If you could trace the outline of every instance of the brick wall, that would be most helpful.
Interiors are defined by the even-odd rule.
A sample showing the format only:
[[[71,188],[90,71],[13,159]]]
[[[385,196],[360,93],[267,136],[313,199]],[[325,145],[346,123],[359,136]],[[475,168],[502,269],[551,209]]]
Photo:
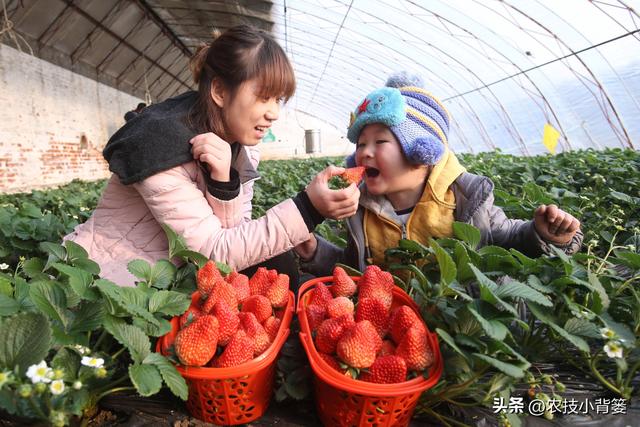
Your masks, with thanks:
[[[73,179],[94,180],[110,176],[107,167],[102,157],[101,152],[110,135],[124,123],[123,113],[134,108],[141,100],[125,93],[7,46],[0,43],[0,193],[23,191],[67,183]]]

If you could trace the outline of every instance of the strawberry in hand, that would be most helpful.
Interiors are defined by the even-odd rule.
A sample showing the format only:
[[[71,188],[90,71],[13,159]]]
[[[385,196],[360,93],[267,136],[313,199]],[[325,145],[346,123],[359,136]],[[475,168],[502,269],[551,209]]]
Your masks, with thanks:
[[[363,178],[365,171],[365,167],[361,166],[356,167],[348,168],[341,174],[342,179],[347,182],[350,186],[354,182],[357,186]]]
[[[365,167],[359,166],[360,167],[345,168],[343,172],[335,175],[332,177],[329,183],[329,187],[334,190],[348,188],[351,184],[355,184],[357,187],[364,177],[365,171]]]

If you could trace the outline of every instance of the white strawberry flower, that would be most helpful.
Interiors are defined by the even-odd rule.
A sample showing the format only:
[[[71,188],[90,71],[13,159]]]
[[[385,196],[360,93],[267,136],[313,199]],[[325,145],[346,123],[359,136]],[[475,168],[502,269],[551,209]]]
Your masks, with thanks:
[[[99,358],[84,356],[81,361],[82,365],[94,368],[102,368],[104,364],[104,360],[103,358]]]
[[[612,329],[605,327],[606,328],[601,328],[600,331],[602,337],[610,340],[616,337],[616,333]]]
[[[64,380],[56,380],[52,382],[50,386],[50,390],[53,395],[58,395],[63,393],[65,389],[65,385],[63,381]]]
[[[610,341],[604,346],[604,350],[608,357],[611,358],[622,358],[623,356],[623,350],[621,346],[615,341]]]
[[[44,360],[39,363],[40,364],[32,365],[28,368],[26,373],[27,377],[29,377],[33,383],[47,383],[51,382],[51,378],[53,371],[49,368]]]

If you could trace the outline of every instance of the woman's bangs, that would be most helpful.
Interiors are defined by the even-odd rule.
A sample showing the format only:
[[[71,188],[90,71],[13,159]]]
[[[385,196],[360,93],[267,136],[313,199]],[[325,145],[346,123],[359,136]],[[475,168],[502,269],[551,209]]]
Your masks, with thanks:
[[[271,49],[264,47],[258,56],[256,63],[256,71],[255,75],[259,83],[260,88],[259,93],[259,97],[269,98],[273,97],[282,98],[286,101],[292,97],[295,92],[296,83],[293,69],[289,61],[281,49]]]

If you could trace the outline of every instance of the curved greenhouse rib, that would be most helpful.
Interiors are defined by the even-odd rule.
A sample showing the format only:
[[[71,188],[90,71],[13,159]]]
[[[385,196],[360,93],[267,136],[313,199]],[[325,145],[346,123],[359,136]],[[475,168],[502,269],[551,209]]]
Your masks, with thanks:
[[[489,87],[487,90],[503,114],[498,114],[501,120],[507,120],[505,128],[516,140],[520,142],[520,149],[523,154],[528,154],[528,150],[521,135],[511,117],[498,97]],[[439,52],[444,56],[450,59],[466,71],[470,75],[482,84],[484,84],[482,78],[478,75],[464,63],[444,50],[431,43],[422,40],[426,45]],[[371,32],[360,30],[359,34],[364,37],[377,43],[383,43],[384,40],[374,37]],[[288,9],[293,9],[322,20],[328,20],[322,16],[314,14],[307,11],[296,8],[292,8],[288,5]],[[402,56],[413,62],[415,60],[404,52],[392,48],[386,45],[390,49]],[[387,21],[381,20],[391,28],[398,30],[406,34],[406,31],[394,24]],[[353,8],[361,13],[372,17],[376,19],[381,19],[362,9]],[[488,105],[494,106],[490,98],[483,94],[482,95],[487,101]],[[455,70],[451,68],[451,72],[456,72],[464,81],[464,77]],[[417,48],[427,54],[430,52]],[[314,8],[311,6],[307,5],[307,7]],[[517,133],[514,136],[513,132]]]
[[[542,100],[551,113],[557,125],[560,129],[562,135],[569,149],[572,149],[567,135],[558,116],[548,100],[536,83],[529,75],[524,72],[524,70],[506,55],[489,43],[486,42],[474,33],[451,20],[443,16],[412,1],[411,3],[432,14],[436,17],[445,21],[454,26],[458,29],[468,34],[483,45],[487,47],[510,63],[511,65],[522,73],[535,89]],[[548,119],[547,112],[535,99],[533,95],[528,92],[527,89],[518,82],[516,82],[529,96],[535,104],[539,107],[546,119]],[[464,44],[471,48],[466,42],[456,37],[459,42]],[[444,100],[451,99],[454,97],[451,97]]]
[[[489,136],[487,131],[475,112],[469,104],[469,107],[473,113],[482,130],[481,135],[485,144],[489,149],[496,149],[495,145]],[[319,20],[335,24],[325,16],[324,16],[289,6],[287,6],[287,10],[294,10],[300,13],[303,13],[313,17]],[[422,68],[428,71],[436,78],[433,79],[439,82],[455,91],[455,88],[445,79],[443,79],[427,67],[420,64]],[[363,37],[376,43],[382,43],[379,39],[373,37],[368,33],[360,33]],[[413,62],[415,60],[402,51],[398,51],[389,47],[393,51]],[[292,29],[301,30],[289,22],[288,27],[290,31]],[[486,95],[482,94],[483,98],[489,100]],[[454,70],[453,72],[460,75],[464,80],[463,76]],[[291,31],[288,32],[288,37],[291,38]],[[368,59],[374,59],[370,55]],[[375,78],[381,78],[377,74]],[[501,103],[500,105],[505,112],[504,108]],[[368,75],[372,73],[367,71]],[[464,102],[468,104],[467,100]],[[299,53],[295,55],[301,55]],[[324,103],[322,104],[326,105],[328,104]],[[360,69],[364,71],[361,67]]]
[[[505,128],[514,136],[511,132],[511,128],[516,133],[517,139],[520,143],[520,149],[523,154],[529,154],[529,153],[523,138],[509,114],[497,95],[488,87],[486,87],[487,90],[498,105],[510,125]],[[446,57],[452,60],[466,71],[484,86],[486,85],[482,78],[464,63],[443,49],[427,41],[422,40],[426,45],[439,52]],[[401,28],[394,24],[383,20],[389,27],[397,29],[401,31],[406,32]],[[357,8],[361,12],[369,16],[379,19],[370,13]]]
[[[337,31],[333,41],[328,55],[322,71],[318,79],[309,103],[313,102],[319,85],[323,77],[326,72],[327,67],[331,59],[334,48],[339,37],[341,31],[348,16],[350,10],[351,10],[354,0],[351,0],[347,10]]]
[[[630,100],[635,104],[636,108],[640,111],[640,106],[635,97],[630,91],[624,79],[619,75],[617,71],[602,52],[597,48],[596,51],[604,63],[605,63],[609,66],[610,70],[618,79],[620,83],[625,90]],[[590,44],[592,42],[580,31],[576,28],[568,21],[540,2],[540,0],[536,0],[538,4],[549,12],[554,15],[577,34]],[[595,7],[616,23],[627,32],[629,32],[634,35],[633,31],[628,29],[603,9],[595,4],[594,0],[589,0],[592,4]],[[602,43],[594,46],[602,45]]]
[[[592,82],[596,84],[615,116],[621,128],[629,148],[634,149],[634,146],[618,112],[605,89],[593,72],[579,55],[565,42],[552,31],[541,23],[516,7],[504,0],[500,1],[544,30],[571,52],[572,54],[581,64],[587,71],[592,78]],[[617,134],[617,129],[610,120],[607,113],[603,111],[611,125],[612,130]]]
[[[489,149],[495,150],[496,146],[491,139],[484,125],[466,98],[461,98],[461,100],[467,107],[466,109],[460,101],[456,101],[464,113],[470,116],[472,115],[474,120],[472,120],[479,128],[479,135],[481,136],[482,140]],[[320,96],[320,100],[319,104],[324,106],[330,110],[334,110],[331,105],[327,104],[324,97]],[[439,82],[453,91],[456,89],[446,79]],[[305,53],[297,52],[295,56],[304,58],[307,57],[314,58]],[[297,77],[297,81],[308,81],[313,86],[314,82],[301,76]],[[289,41],[293,46],[297,46],[304,48],[306,45],[296,42]],[[348,63],[348,59],[339,56],[334,53],[335,58]],[[297,66],[303,71],[309,66],[297,64]],[[310,73],[304,73],[313,78],[317,77]],[[355,65],[354,67],[366,72],[366,70]],[[325,75],[325,79],[333,80],[334,79]],[[369,91],[364,89],[360,91],[363,94]],[[469,143],[465,141],[463,143],[466,147]],[[308,114],[304,108],[300,110]],[[427,66],[425,69],[432,72]],[[377,79],[380,76],[374,75]],[[336,81],[336,83],[342,83],[337,81]]]

